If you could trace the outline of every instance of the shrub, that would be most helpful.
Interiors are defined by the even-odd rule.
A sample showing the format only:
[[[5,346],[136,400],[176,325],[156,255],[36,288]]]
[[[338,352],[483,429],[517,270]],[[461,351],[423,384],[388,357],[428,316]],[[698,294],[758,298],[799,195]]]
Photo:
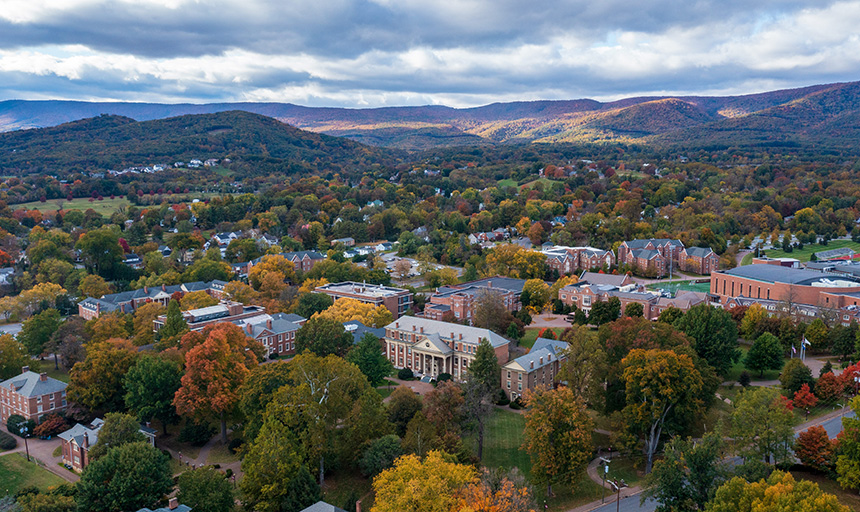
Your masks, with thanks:
[[[279,354],[273,352],[268,356],[270,360],[275,360],[279,358]]]
[[[225,471],[225,478],[229,479],[230,478],[233,476],[233,471],[231,468],[227,468]]]
[[[181,430],[178,438],[180,442],[186,442],[191,444],[194,446],[202,446],[206,444],[216,432],[216,429],[211,425],[207,423],[196,423],[188,420]]]
[[[243,443],[242,439],[238,438],[233,438],[235,439],[231,439],[228,445],[228,449],[231,453],[235,454],[238,449]]]
[[[440,373],[438,377],[437,378],[437,385],[440,384],[445,381],[449,381],[452,380],[452,375],[448,373]]]
[[[412,370],[408,368],[404,368],[398,371],[398,378],[401,380],[410,380],[414,378],[414,374]]]
[[[33,429],[33,434],[40,437],[45,437],[54,436],[66,430],[68,426],[64,418],[60,415],[56,413],[45,416],[41,423]]]
[[[32,434],[36,426],[34,420],[26,420],[23,416],[17,415],[11,415],[7,421],[7,428],[10,433],[23,437],[22,430],[26,427],[28,433]]]
[[[740,374],[738,381],[739,384],[745,388],[750,385],[751,379],[751,377],[749,373],[745,370]]]
[[[11,435],[4,432],[0,431],[0,450],[4,451],[13,449],[17,446],[17,442],[15,438]]]
[[[509,406],[510,408],[515,410],[519,410],[523,408],[523,404],[520,397],[517,397],[515,400],[511,401]]]

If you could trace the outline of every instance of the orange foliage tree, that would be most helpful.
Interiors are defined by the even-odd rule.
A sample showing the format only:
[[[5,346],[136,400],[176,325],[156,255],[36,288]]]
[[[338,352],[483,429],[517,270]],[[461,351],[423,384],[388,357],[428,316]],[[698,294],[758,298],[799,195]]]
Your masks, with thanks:
[[[818,398],[811,392],[808,384],[803,384],[799,390],[794,394],[793,401],[793,405],[801,409],[807,409],[815,406],[818,402]]]
[[[794,448],[795,455],[803,464],[822,471],[827,471],[833,468],[835,462],[834,457],[835,447],[834,443],[829,437],[825,429],[820,425],[816,425],[799,434],[795,443]]]
[[[258,364],[258,357],[262,357],[263,347],[254,340],[246,336],[239,326],[227,323],[220,323],[206,327],[201,333],[191,332],[184,336],[181,342],[183,349],[190,346],[185,356],[186,373],[181,380],[181,386],[174,396],[174,404],[179,415],[192,417],[198,420],[220,419],[222,441],[227,444],[226,422],[228,418],[236,413],[241,396],[239,391],[251,369]]]

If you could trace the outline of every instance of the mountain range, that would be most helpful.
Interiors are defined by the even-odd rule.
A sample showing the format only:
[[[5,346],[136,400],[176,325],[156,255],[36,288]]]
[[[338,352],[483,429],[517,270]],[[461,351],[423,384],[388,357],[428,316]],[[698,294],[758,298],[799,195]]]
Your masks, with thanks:
[[[854,149],[860,129],[860,82],[819,85],[747,95],[717,97],[695,96],[630,98],[609,102],[590,100],[512,102],[460,109],[441,106],[395,107],[360,109],[307,107],[286,103],[223,103],[201,104],[105,103],[67,101],[33,101],[13,100],[0,102],[0,131],[50,127],[76,120],[108,114],[141,121],[148,121],[192,114],[210,114],[228,111],[243,111],[273,118],[305,130],[348,138],[368,145],[414,150],[436,147],[512,143],[547,143],[564,142],[587,143],[620,142],[691,148],[720,148],[769,145],[827,147],[837,149]]]

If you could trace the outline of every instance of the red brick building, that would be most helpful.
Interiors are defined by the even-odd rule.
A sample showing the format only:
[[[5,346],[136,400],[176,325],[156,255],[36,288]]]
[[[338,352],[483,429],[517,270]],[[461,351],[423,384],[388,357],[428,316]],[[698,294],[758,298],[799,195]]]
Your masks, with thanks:
[[[542,251],[547,257],[546,264],[551,268],[557,270],[560,276],[591,269],[608,268],[615,266],[616,260],[615,256],[613,252],[591,247],[581,247],[551,246],[543,249]]]
[[[81,472],[89,463],[89,449],[97,443],[99,432],[105,421],[100,418],[95,418],[91,423],[84,425],[79,423],[58,435],[61,441],[63,463],[71,466],[74,471]],[[151,446],[155,446],[156,431],[148,426],[141,425],[139,432],[144,435]]]
[[[518,311],[521,307],[520,297],[526,280],[495,276],[495,277],[483,279],[456,285],[441,287],[429,298],[422,316],[426,318],[441,321],[447,319],[466,320],[471,322],[474,315],[475,299],[482,293],[492,293],[499,296],[506,310],[510,312]]]
[[[711,273],[711,286],[710,291],[714,302],[726,306],[730,298],[742,297],[785,302],[791,304],[805,304],[815,306],[830,306],[837,307],[835,296],[860,292],[860,279],[852,277],[767,264],[759,264],[738,267],[733,269]]]
[[[174,293],[184,294],[196,291],[205,291],[216,299],[221,299],[226,281],[214,280],[210,282],[199,281],[175,285],[164,285],[157,287],[144,287],[136,290],[106,295],[99,298],[89,297],[78,304],[78,314],[86,320],[98,318],[100,314],[113,312],[132,313],[141,306],[148,303],[155,302],[166,305]]]
[[[645,275],[663,276],[669,273],[670,264],[674,268],[679,268],[681,252],[684,248],[683,243],[678,240],[668,239],[639,239],[624,242],[619,246],[617,261],[619,265],[626,265]]]
[[[692,247],[682,249],[680,256],[680,268],[685,271],[696,273],[702,275],[709,275],[714,271],[719,270],[719,256],[709,248]]]
[[[61,413],[67,408],[66,395],[66,383],[50,377],[45,373],[38,374],[30,371],[28,366],[24,366],[21,374],[6,380],[0,383],[0,424],[5,426],[10,416],[19,415],[38,423],[43,415],[51,413]]]
[[[560,365],[565,359],[564,350],[569,345],[565,342],[543,338],[538,338],[528,353],[513,360],[502,366],[501,373],[501,386],[511,400],[523,396],[528,389],[534,389],[538,387],[553,388],[560,369]]]

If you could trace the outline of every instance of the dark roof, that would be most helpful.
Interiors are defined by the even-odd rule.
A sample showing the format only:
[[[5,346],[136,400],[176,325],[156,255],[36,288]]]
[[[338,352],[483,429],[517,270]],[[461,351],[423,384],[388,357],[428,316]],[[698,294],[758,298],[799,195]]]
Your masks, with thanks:
[[[648,260],[653,259],[657,257],[662,257],[659,252],[655,250],[645,249],[632,249],[631,254],[636,258],[642,258]]]
[[[828,281],[841,281],[856,282],[856,286],[860,288],[860,280],[846,276],[835,276],[831,274],[809,270],[799,269],[766,264],[752,264],[720,272],[724,274],[772,283],[783,283],[809,286],[815,284],[826,286]]]
[[[385,332],[385,328],[374,328],[365,326],[362,322],[355,320],[354,321],[344,322],[344,327],[353,337],[353,343],[356,344],[361,340],[365,333],[370,333],[380,339],[384,338]]]
[[[654,246],[657,247],[665,245],[670,245],[683,247],[683,243],[679,240],[675,239],[634,239],[636,240],[625,241],[624,243],[627,247],[631,249],[642,248],[646,247],[649,243],[653,243]]]
[[[30,371],[28,371],[0,382],[0,386],[7,388],[24,397],[34,397],[57,392],[61,392],[66,389],[67,384],[54,378],[48,377],[45,381],[41,381],[40,374]]]
[[[703,258],[708,256],[714,253],[711,248],[693,247],[689,247],[685,249],[688,256],[695,256]]]
[[[191,512],[192,508],[188,506],[183,504],[179,504],[176,508],[170,509],[167,507],[162,507],[154,510],[147,508],[143,508],[138,510],[137,512]]]

